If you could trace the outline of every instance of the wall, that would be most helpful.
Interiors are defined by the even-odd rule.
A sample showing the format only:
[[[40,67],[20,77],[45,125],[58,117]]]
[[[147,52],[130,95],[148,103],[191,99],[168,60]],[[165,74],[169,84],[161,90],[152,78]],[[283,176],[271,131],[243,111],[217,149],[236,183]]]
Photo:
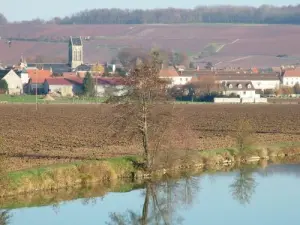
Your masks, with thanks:
[[[240,98],[214,98],[214,103],[239,103],[241,102]]]
[[[234,94],[238,95],[242,98],[254,98],[256,96],[255,91],[256,90],[229,90],[222,92],[225,93],[223,94],[229,96],[230,94]]]
[[[5,79],[8,85],[8,93],[15,95],[13,94],[19,95],[23,93],[23,86],[21,78],[12,70],[10,72],[6,74],[3,78],[4,81]]]
[[[190,76],[177,76],[175,77],[161,77],[159,78],[170,80],[171,85],[170,83],[169,87],[172,87],[178,85],[184,85],[188,83],[192,80],[192,77]]]
[[[294,87],[295,84],[298,83],[300,84],[300,77],[283,77],[283,85],[286,86]]]
[[[255,101],[255,103],[268,103],[267,98],[256,98]]]
[[[28,83],[29,79],[28,73],[26,72],[27,73],[22,72],[21,75],[21,80],[23,85]]]
[[[61,94],[61,96],[73,96],[73,85],[48,85],[46,81],[44,85],[45,88],[45,93],[48,93],[48,90],[51,92],[56,92]],[[46,89],[47,88],[48,86],[48,89]]]
[[[101,97],[110,96],[121,96],[127,93],[129,89],[122,85],[113,86],[109,85],[97,85],[96,90],[97,96]]]

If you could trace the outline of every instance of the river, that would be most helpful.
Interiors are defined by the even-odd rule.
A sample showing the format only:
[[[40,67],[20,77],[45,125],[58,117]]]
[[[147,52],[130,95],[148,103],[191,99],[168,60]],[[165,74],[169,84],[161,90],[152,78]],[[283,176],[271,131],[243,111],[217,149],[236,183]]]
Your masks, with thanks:
[[[223,224],[238,225],[253,225],[259,224],[266,225],[299,224],[300,220],[300,165],[275,165],[262,169],[243,169],[232,172],[208,173],[197,176],[188,176],[177,180],[169,179],[163,181],[145,184],[143,188],[120,193],[108,193],[104,196],[86,199],[79,199],[62,202],[53,206],[33,207],[13,209],[9,211],[2,211],[0,218],[0,225],[99,225],[104,224],[113,225],[164,224],[177,224],[196,225],[200,224],[211,225]]]

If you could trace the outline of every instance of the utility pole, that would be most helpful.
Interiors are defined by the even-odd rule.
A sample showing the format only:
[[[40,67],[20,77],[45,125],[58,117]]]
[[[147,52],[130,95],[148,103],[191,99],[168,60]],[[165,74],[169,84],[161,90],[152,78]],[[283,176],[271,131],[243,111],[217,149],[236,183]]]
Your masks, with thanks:
[[[35,95],[36,99],[35,97],[36,103],[36,112],[38,110],[37,99],[37,88],[38,88],[37,84],[38,76],[37,75],[38,71],[36,66],[35,72],[35,76],[36,84],[35,83],[36,86],[35,91]]]

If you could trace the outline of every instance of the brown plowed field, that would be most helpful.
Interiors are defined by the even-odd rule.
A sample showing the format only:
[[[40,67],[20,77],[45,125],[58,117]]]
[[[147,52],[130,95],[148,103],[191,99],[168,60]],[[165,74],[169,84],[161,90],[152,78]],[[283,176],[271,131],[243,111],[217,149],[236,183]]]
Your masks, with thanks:
[[[119,156],[139,153],[137,141],[132,141],[129,146],[119,142],[117,136],[108,140],[107,131],[107,116],[111,116],[111,105],[101,104],[97,105],[41,105],[36,113],[34,105],[0,105],[0,136],[2,140],[3,148],[10,156],[10,169],[17,169],[49,164],[67,162],[85,159]],[[179,110],[178,118],[189,118],[188,122],[195,137],[189,144],[200,149],[210,149],[233,146],[234,142],[232,135],[238,120],[245,118],[250,120],[255,131],[255,141],[260,144],[288,141],[300,141],[300,105],[176,105]],[[181,126],[174,126],[174,132],[182,132]],[[182,134],[183,139],[187,138]]]

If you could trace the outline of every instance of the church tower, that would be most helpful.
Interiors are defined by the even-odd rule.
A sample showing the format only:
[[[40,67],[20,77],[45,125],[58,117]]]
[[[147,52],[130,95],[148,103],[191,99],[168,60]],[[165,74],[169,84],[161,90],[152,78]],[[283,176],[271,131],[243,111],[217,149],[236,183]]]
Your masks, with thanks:
[[[83,45],[82,38],[80,37],[70,37],[69,44],[69,52],[68,61],[69,65],[72,69],[73,70],[77,67],[83,64]]]

